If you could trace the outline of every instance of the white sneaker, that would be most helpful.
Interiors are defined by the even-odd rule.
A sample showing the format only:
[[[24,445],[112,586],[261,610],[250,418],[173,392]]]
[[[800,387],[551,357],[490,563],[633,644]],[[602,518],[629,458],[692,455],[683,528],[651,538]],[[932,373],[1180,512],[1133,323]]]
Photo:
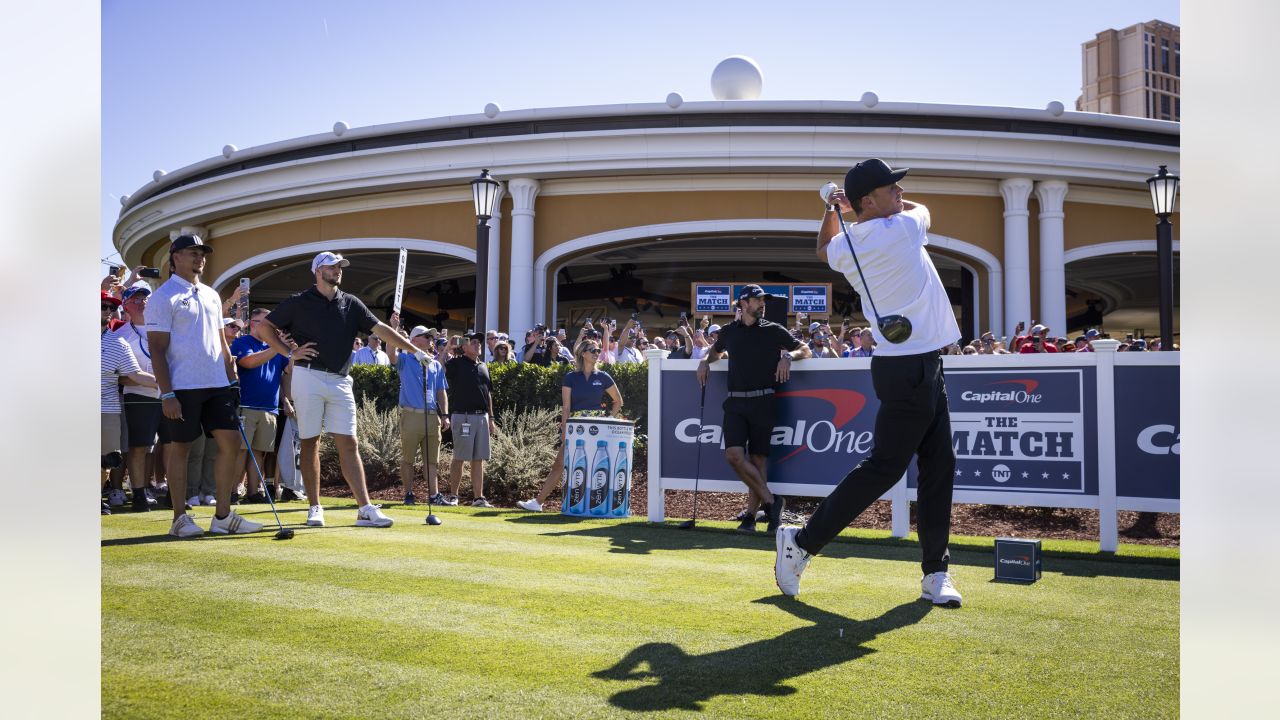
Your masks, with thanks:
[[[220,519],[213,517],[208,531],[213,534],[244,534],[256,532],[263,529],[263,525],[243,518],[233,510],[224,518]]]
[[[808,564],[812,556],[795,544],[795,536],[801,528],[793,526],[782,526],[775,535],[776,549],[775,572],[775,582],[784,595],[793,597],[798,595],[801,576]]]
[[[119,507],[125,505],[125,495],[122,489],[111,489],[108,494],[108,504],[112,507]]]
[[[216,506],[216,500],[215,496],[211,495],[204,495],[200,504],[206,506]]]
[[[201,503],[199,494],[191,497],[186,500],[186,504],[192,508],[198,507]]]
[[[517,504],[520,508],[530,512],[543,512],[543,506],[535,499],[523,501],[518,501]]]
[[[204,531],[196,525],[191,515],[186,514],[182,514],[173,522],[169,531],[169,535],[182,538],[186,538],[197,537],[204,534]]]
[[[323,508],[319,505],[313,505],[309,507],[306,525],[313,527],[325,527]]]
[[[960,607],[962,598],[954,586],[949,573],[940,571],[924,576],[921,582],[922,591],[921,598],[932,601],[936,605],[942,605],[950,607]]]
[[[470,504],[472,507],[489,508],[495,508],[486,498],[481,497],[473,500]]]
[[[457,495],[449,494],[444,496],[444,500],[443,504],[451,506],[457,506],[459,503],[459,498]]]
[[[360,508],[356,523],[356,527],[376,527],[383,528],[392,526],[393,520],[387,516],[375,505],[369,504]]]

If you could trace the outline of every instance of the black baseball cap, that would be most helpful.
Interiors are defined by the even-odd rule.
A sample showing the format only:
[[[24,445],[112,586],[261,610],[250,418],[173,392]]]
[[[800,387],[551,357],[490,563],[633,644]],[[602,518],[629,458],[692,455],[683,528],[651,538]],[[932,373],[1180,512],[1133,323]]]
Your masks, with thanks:
[[[484,342],[485,338],[485,334],[481,332],[471,332],[469,333],[464,333],[463,337],[469,340],[474,340]]]
[[[857,164],[847,172],[845,178],[844,191],[846,196],[851,200],[856,200],[872,192],[877,188],[897,183],[908,174],[910,168],[893,170],[883,161],[877,158],[873,158]]]
[[[752,298],[762,298],[774,297],[776,296],[766,292],[757,284],[748,284],[742,288],[738,296],[739,301]]]
[[[206,255],[213,252],[213,248],[203,243],[200,237],[195,235],[181,235],[172,242],[170,250],[170,254],[192,247],[199,247]]]

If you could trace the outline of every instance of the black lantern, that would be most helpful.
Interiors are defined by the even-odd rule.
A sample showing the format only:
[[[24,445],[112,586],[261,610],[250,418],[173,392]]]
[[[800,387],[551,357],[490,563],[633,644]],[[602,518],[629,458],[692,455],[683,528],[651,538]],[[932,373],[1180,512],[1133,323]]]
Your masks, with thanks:
[[[1172,227],[1169,219],[1176,206],[1179,177],[1169,173],[1166,165],[1160,165],[1157,174],[1147,179],[1153,205],[1153,210],[1159,219],[1156,226],[1157,236],[1157,260],[1159,275],[1159,303],[1161,346],[1162,351],[1173,351],[1173,279],[1172,256]]]
[[[473,325],[476,332],[483,334],[486,332],[487,295],[487,280],[489,245],[489,230],[488,221],[493,215],[493,206],[498,194],[499,182],[492,178],[487,169],[482,171],[479,177],[471,181],[474,206],[477,221],[476,230],[475,316]]]

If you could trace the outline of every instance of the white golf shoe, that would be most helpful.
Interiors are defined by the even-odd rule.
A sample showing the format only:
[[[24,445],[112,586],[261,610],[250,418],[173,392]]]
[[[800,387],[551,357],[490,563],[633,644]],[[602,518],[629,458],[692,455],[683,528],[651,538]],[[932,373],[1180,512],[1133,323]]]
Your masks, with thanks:
[[[383,528],[392,526],[393,520],[384,514],[377,505],[368,504],[360,508],[356,523],[356,527],[376,527]]]
[[[181,538],[188,538],[197,537],[203,535],[204,531],[196,525],[192,516],[187,514],[182,514],[173,522],[169,531],[169,535]]]
[[[960,594],[956,589],[948,572],[935,572],[923,577],[921,583],[922,590],[921,599],[930,600],[933,604],[951,607],[960,607],[962,599]]]
[[[209,532],[213,534],[245,534],[257,532],[263,529],[263,525],[243,518],[233,510],[225,518],[219,519],[215,516],[211,521]]]
[[[775,575],[776,584],[784,595],[793,597],[798,595],[801,577],[812,556],[795,544],[795,536],[801,528],[793,526],[784,526],[779,528],[775,535],[776,548]]]
[[[523,501],[518,501],[517,504],[520,508],[530,512],[543,512],[543,506],[536,499],[532,499]]]
[[[126,500],[125,494],[122,489],[111,489],[108,494],[108,503],[110,507],[120,507],[124,505]]]
[[[309,508],[306,523],[307,526],[314,527],[325,527],[324,513],[321,505],[311,505]]]

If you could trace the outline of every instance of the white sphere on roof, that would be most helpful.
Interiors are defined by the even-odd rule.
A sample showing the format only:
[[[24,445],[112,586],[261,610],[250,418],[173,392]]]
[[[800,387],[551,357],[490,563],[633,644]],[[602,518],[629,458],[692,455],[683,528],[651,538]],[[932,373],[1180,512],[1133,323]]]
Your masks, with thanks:
[[[236,152],[238,148],[234,145],[230,144],[226,144],[222,149],[222,154],[226,159],[230,159],[232,155]]]
[[[753,100],[759,97],[762,89],[763,79],[761,70],[755,61],[748,57],[739,55],[726,58],[717,65],[712,73],[711,84],[713,95],[717,100]]]
[[[501,109],[499,105],[491,102],[484,107],[484,112],[485,116],[491,119],[496,117],[500,113]]]
[[[674,92],[667,94],[666,100],[666,104],[673,109],[677,108],[683,104],[683,98],[679,93]]]
[[[1056,100],[1048,103],[1046,110],[1052,115],[1056,117],[1061,116],[1065,110],[1064,104]]]
[[[876,106],[879,101],[878,95],[873,92],[869,91],[862,94],[861,98],[860,98],[865,107],[871,108]]]
[[[156,169],[153,173],[152,177],[154,182],[159,182],[161,178],[167,174],[165,170],[161,169]]]
[[[333,133],[337,136],[341,136],[349,129],[349,125],[342,121],[337,121],[333,126]]]
[[[121,206],[125,206],[127,203],[130,197],[129,195],[123,195],[119,198]]]

